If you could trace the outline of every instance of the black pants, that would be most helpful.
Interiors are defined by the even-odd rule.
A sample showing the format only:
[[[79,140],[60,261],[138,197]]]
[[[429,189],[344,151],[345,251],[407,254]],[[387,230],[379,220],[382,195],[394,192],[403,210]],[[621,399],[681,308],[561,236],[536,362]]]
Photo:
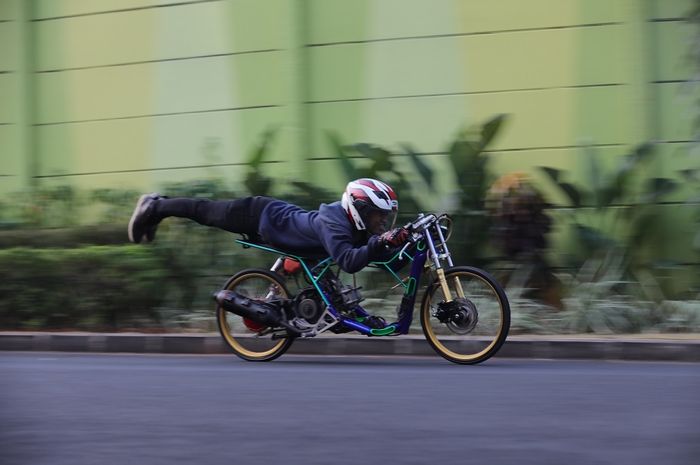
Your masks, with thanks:
[[[165,198],[157,200],[154,207],[154,220],[159,221],[168,217],[177,217],[190,219],[202,225],[216,227],[234,233],[246,234],[250,240],[260,240],[258,233],[258,228],[260,221],[260,215],[264,207],[274,199],[268,197],[257,196],[231,200],[215,200],[184,198]]]

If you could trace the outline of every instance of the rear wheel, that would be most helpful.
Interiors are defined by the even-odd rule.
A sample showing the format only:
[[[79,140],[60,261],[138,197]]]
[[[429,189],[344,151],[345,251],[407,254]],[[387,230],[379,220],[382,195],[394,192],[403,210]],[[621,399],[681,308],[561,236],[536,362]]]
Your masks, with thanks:
[[[469,267],[456,267],[447,271],[445,276],[453,301],[446,304],[439,280],[435,280],[426,290],[421,307],[421,323],[425,337],[433,348],[446,359],[459,364],[475,364],[487,360],[499,350],[505,341],[510,325],[510,308],[504,291],[491,275],[480,269]]]
[[[280,356],[288,350],[294,340],[288,334],[282,331],[270,332],[272,328],[268,328],[226,310],[218,305],[216,309],[218,327],[225,341],[235,354],[248,361],[270,361]],[[285,286],[274,273],[266,270],[251,270],[241,271],[228,280],[223,289],[234,291],[253,300],[268,302],[272,300],[289,298],[289,293]],[[277,334],[277,338],[273,339],[272,334]]]

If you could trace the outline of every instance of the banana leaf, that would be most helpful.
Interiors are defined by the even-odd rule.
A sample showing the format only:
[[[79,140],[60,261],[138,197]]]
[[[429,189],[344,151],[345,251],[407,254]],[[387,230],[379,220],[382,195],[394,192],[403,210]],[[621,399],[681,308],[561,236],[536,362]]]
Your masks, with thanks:
[[[645,193],[642,197],[642,201],[645,203],[656,203],[663,197],[673,192],[678,187],[678,183],[672,179],[666,178],[652,178],[647,181],[646,186]]]
[[[327,132],[326,134],[334,150],[337,159],[341,165],[343,173],[345,173],[347,180],[357,179],[364,176],[361,176],[354,164],[348,156],[340,139],[335,133]]]
[[[428,187],[431,192],[435,192],[435,188],[433,184],[434,173],[432,169],[421,159],[413,148],[408,144],[402,144],[402,147],[411,160],[418,173]]]
[[[269,147],[275,139],[277,132],[277,128],[270,128],[265,131],[261,137],[261,142],[252,150],[248,159],[247,164],[254,169],[257,169],[259,167],[268,151]]]
[[[628,191],[628,185],[636,170],[641,164],[649,159],[655,151],[655,147],[653,143],[645,143],[636,147],[634,151],[629,155],[625,156],[613,175],[608,184],[603,190],[602,205],[608,206],[624,198]]]
[[[381,171],[393,171],[393,166],[391,160],[392,153],[380,147],[373,146],[366,144],[356,144],[354,147],[362,154],[373,161],[371,166],[371,170],[373,173],[377,173]]]
[[[566,196],[570,202],[571,206],[578,208],[582,205],[582,194],[573,184],[559,180],[561,176],[561,171],[557,169],[549,167],[539,167],[539,169],[545,173],[553,182]]]
[[[492,118],[488,121],[482,126],[481,135],[481,139],[480,144],[482,150],[491,143],[494,138],[499,132],[503,123],[506,121],[508,115],[504,114],[499,114]]]

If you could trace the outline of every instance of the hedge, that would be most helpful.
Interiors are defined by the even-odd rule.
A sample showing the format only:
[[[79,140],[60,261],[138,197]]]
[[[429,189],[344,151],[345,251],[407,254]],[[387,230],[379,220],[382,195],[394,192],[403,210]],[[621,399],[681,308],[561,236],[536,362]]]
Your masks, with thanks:
[[[158,322],[157,308],[164,299],[163,286],[167,271],[163,261],[154,249],[135,246],[92,246],[72,249],[50,249],[16,248],[0,250],[0,329],[116,329],[128,327],[147,326]]]
[[[19,247],[37,247],[41,248],[54,247],[72,248],[82,245],[125,245],[129,243],[126,226],[122,224],[108,224],[104,225],[97,225],[66,228],[39,229],[35,228],[27,229],[0,230],[0,249]]]

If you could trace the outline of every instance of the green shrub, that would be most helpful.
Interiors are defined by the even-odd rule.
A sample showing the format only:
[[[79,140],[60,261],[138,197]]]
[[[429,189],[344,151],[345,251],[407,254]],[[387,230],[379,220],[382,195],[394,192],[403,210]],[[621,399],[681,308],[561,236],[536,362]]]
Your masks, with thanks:
[[[121,223],[81,226],[66,228],[39,229],[26,227],[9,230],[0,230],[0,249],[4,249],[16,247],[30,247],[45,248],[49,247],[70,248],[91,245],[124,245],[128,243],[127,229],[123,221],[128,221],[128,215]]]
[[[664,317],[663,321],[654,328],[661,332],[700,332],[700,297],[693,300],[681,301],[664,301],[660,307]]]
[[[41,249],[19,248],[0,250],[0,323],[2,329],[117,329],[127,327],[148,326],[158,322],[157,308],[163,299],[164,294],[162,286],[166,276],[162,260],[150,248],[131,246],[94,246],[74,249]]]

